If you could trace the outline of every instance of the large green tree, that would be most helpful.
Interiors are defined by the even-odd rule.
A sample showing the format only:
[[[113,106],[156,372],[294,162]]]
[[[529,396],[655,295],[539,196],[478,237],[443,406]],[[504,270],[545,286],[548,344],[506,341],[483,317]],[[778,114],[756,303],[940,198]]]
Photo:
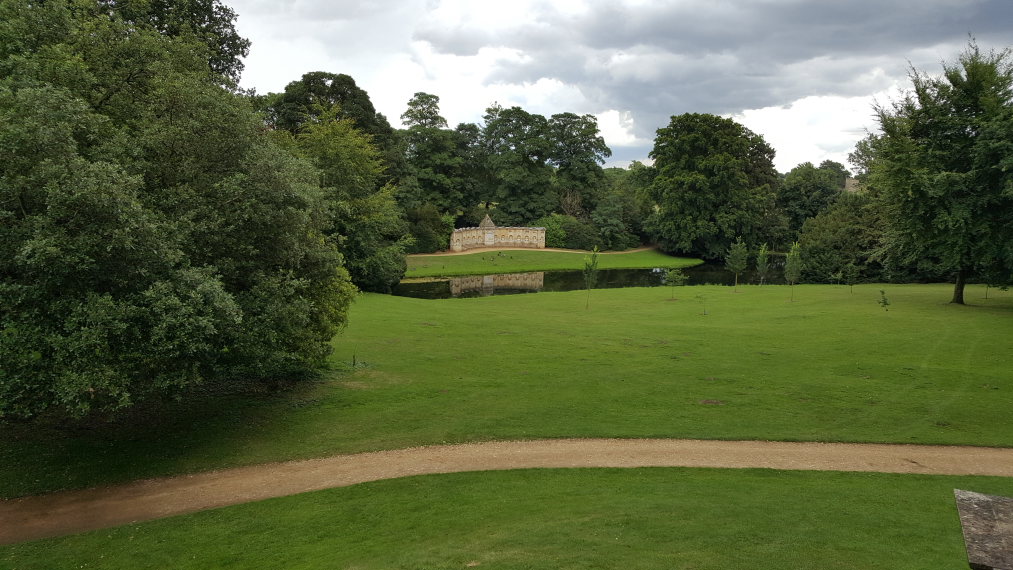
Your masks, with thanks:
[[[794,235],[798,234],[806,220],[815,216],[830,206],[843,191],[847,172],[842,173],[837,167],[843,168],[837,163],[827,161],[818,168],[809,162],[803,163],[790,170],[777,189],[777,204],[787,217],[789,231]]]
[[[349,75],[318,71],[303,74],[299,80],[290,82],[282,93],[274,93],[253,98],[256,104],[266,113],[268,122],[274,127],[286,130],[296,136],[307,123],[316,120],[325,113],[337,113],[337,118],[352,120],[357,129],[371,136],[372,144],[379,150],[384,169],[383,175],[378,178],[378,188],[389,182],[398,182],[407,176],[403,143],[398,133],[393,129],[385,116],[376,110],[367,92],[356,84],[355,80]]]
[[[707,114],[686,114],[672,117],[668,126],[658,130],[651,156],[655,161],[656,175],[648,189],[655,209],[644,225],[664,250],[700,256],[709,259],[721,259],[738,235],[747,243],[781,240],[770,238],[771,228],[777,226],[769,219],[776,216],[773,200],[777,176],[773,163],[774,150],[758,135],[733,120]]]
[[[236,12],[218,0],[98,0],[97,3],[105,9],[118,14],[126,21],[146,24],[159,33],[174,37],[191,34],[208,50],[207,56],[210,69],[234,82],[238,82],[244,67],[242,59],[248,55],[250,44],[249,40],[239,35],[235,28]]]
[[[808,282],[824,282],[830,280],[832,275],[848,270],[851,265],[857,272],[854,277],[869,280],[878,280],[889,277],[875,255],[882,242],[883,224],[881,215],[874,199],[867,194],[846,192],[841,195],[832,206],[805,221],[800,234],[799,243],[805,262],[802,268],[802,278]]]
[[[342,323],[353,292],[335,246],[323,234],[327,221],[324,197],[313,166],[281,149],[266,135],[246,99],[229,92],[208,62],[209,47],[192,34],[171,34],[143,21],[130,21],[98,4],[57,0],[35,3],[1,0],[0,5],[0,299],[0,418],[29,417],[46,412],[75,416],[101,410],[119,410],[146,399],[178,395],[195,386],[280,378],[312,370],[327,354],[331,337]]]
[[[549,132],[548,121],[541,115],[529,113],[519,107],[504,108],[494,105],[486,110],[482,138],[486,154],[486,161],[490,174],[490,195],[485,196],[486,201],[496,202],[494,221],[500,225],[524,225],[555,210],[558,203],[557,195],[552,184],[553,169],[547,162],[553,151],[553,144]]]
[[[605,176],[601,166],[607,158],[611,156],[611,151],[600,134],[596,118],[592,114],[578,115],[571,113],[553,114],[549,119],[547,136],[551,139],[552,146],[549,155],[549,162],[556,168],[555,181],[563,214],[585,217],[596,208],[605,188]]]
[[[405,143],[407,161],[411,175],[410,180],[401,181],[399,198],[405,209],[417,209],[429,204],[441,212],[456,215],[458,211],[473,205],[467,184],[464,179],[465,161],[457,132],[448,128],[446,120],[439,114],[439,96],[420,92],[415,94],[408,104],[408,108],[401,118],[406,127],[403,136]]]
[[[874,142],[871,182],[881,194],[887,229],[886,241],[890,254],[904,262],[930,264],[952,271],[955,283],[952,303],[964,304],[964,284],[974,275],[1000,276],[1008,283],[1013,269],[1013,91],[1013,65],[1010,50],[983,53],[973,41],[955,63],[944,64],[942,76],[934,77],[911,70],[912,91],[904,98],[877,110],[883,135]]]
[[[340,118],[339,109],[335,109],[304,125],[296,139],[300,151],[313,162],[320,172],[320,180],[331,215],[331,225],[324,231],[336,239],[353,282],[363,290],[386,292],[403,277],[407,267],[406,254],[408,225],[395,199],[396,187],[388,185],[377,188],[383,169],[383,163],[379,152],[371,143],[371,138],[357,129],[354,120]]]

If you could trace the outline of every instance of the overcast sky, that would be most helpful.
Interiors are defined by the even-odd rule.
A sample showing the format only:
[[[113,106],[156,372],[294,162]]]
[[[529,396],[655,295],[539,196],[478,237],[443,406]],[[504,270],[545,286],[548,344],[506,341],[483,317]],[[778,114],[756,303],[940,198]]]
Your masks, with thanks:
[[[887,103],[908,85],[909,66],[938,75],[943,61],[954,61],[973,34],[981,48],[1002,48],[1013,44],[1013,0],[606,0],[386,0],[223,0],[238,13],[238,31],[253,42],[241,84],[262,93],[278,91],[310,70],[350,74],[396,128],[411,96],[420,90],[440,96],[442,113],[453,126],[460,122],[480,122],[485,108],[494,102],[546,115],[563,112],[596,114],[616,166],[647,158],[657,129],[667,125],[671,116],[695,111],[730,116],[764,137],[777,150],[776,167],[784,173],[801,162],[831,159],[844,163],[855,142],[874,128],[873,102]]]

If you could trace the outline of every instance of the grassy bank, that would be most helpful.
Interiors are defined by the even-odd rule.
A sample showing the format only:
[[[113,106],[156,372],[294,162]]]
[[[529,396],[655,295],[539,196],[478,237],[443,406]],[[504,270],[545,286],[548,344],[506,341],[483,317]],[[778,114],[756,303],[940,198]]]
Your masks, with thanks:
[[[408,268],[405,278],[411,278],[490,274],[556,270],[578,270],[584,267],[585,252],[569,252],[534,250],[491,250],[461,255],[412,255],[408,257]],[[662,267],[667,268],[688,267],[702,263],[701,260],[669,256],[654,250],[599,254],[599,269],[632,269]]]
[[[795,286],[794,303],[786,286],[694,287],[593,290],[587,311],[583,292],[426,301],[366,294],[354,304],[349,329],[335,339],[330,372],[321,380],[282,394],[225,398],[198,404],[184,403],[128,425],[73,430],[5,429],[0,437],[0,494],[5,497],[229,466],[443,442],[564,437],[652,437],[889,442],[1013,446],[1013,377],[1013,293],[993,291],[985,301],[983,287],[968,287],[967,298],[974,306],[949,305],[949,285],[860,286]],[[892,303],[886,312],[877,302],[883,287]]]
[[[1012,479],[773,471],[645,468],[511,471],[430,476],[384,481],[272,500],[68,537],[0,548],[0,566],[21,569],[77,568],[130,569],[263,568],[458,569],[462,568],[539,569],[635,568],[639,569],[824,568],[864,570],[870,568],[922,569],[967,567],[952,491],[956,487],[1003,495],[1013,495]]]

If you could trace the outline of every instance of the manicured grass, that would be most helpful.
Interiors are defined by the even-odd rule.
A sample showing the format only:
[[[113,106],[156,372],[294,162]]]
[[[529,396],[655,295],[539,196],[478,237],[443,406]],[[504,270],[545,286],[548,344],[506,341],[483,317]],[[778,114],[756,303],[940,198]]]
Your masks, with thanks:
[[[976,306],[951,306],[949,285],[862,285],[850,292],[846,286],[796,286],[794,303],[786,286],[694,287],[676,288],[674,302],[669,288],[594,290],[587,311],[584,291],[467,299],[424,300],[365,294],[353,306],[350,328],[336,339],[331,371],[327,377],[284,394],[225,398],[198,405],[187,403],[125,429],[97,428],[72,432],[6,428],[0,438],[0,495],[6,497],[228,466],[444,442],[591,436],[894,442],[1013,446],[1013,343],[1013,293],[992,291],[985,301],[983,287],[969,287],[966,298]],[[883,287],[892,303],[886,312],[876,303]]]
[[[384,481],[271,500],[91,533],[0,548],[0,566],[21,569],[78,568],[128,569],[255,568],[461,569],[469,567],[507,569],[770,569],[821,568],[865,570],[871,568],[912,569],[967,568],[967,561],[953,497],[954,487],[1007,496],[1013,494],[1013,479],[745,470],[642,468],[509,471],[426,476]]]
[[[508,273],[555,270],[575,270],[584,268],[585,252],[569,252],[534,250],[511,250],[497,251],[492,250],[461,255],[412,255],[408,257],[408,268],[405,278],[410,278]],[[655,250],[630,251],[599,254],[599,269],[679,268],[702,264],[702,260],[669,256]]]

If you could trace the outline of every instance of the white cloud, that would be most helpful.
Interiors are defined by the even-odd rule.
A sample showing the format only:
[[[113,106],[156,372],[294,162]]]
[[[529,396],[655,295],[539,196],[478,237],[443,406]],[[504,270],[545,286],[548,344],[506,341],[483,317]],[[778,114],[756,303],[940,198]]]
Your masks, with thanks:
[[[830,96],[814,96],[802,98],[788,105],[745,110],[730,117],[763,137],[776,150],[775,165],[779,172],[787,172],[799,164],[806,162],[817,164],[828,159],[848,165],[847,156],[853,149],[856,142],[865,137],[867,132],[874,132],[878,130],[874,114],[874,105],[895,99],[899,94],[899,87],[895,86],[872,95],[852,97]]]
[[[628,111],[620,111],[612,109],[595,115],[601,134],[610,148],[619,147],[642,146],[653,144],[652,142],[640,139],[635,136],[635,123],[632,113]]]

